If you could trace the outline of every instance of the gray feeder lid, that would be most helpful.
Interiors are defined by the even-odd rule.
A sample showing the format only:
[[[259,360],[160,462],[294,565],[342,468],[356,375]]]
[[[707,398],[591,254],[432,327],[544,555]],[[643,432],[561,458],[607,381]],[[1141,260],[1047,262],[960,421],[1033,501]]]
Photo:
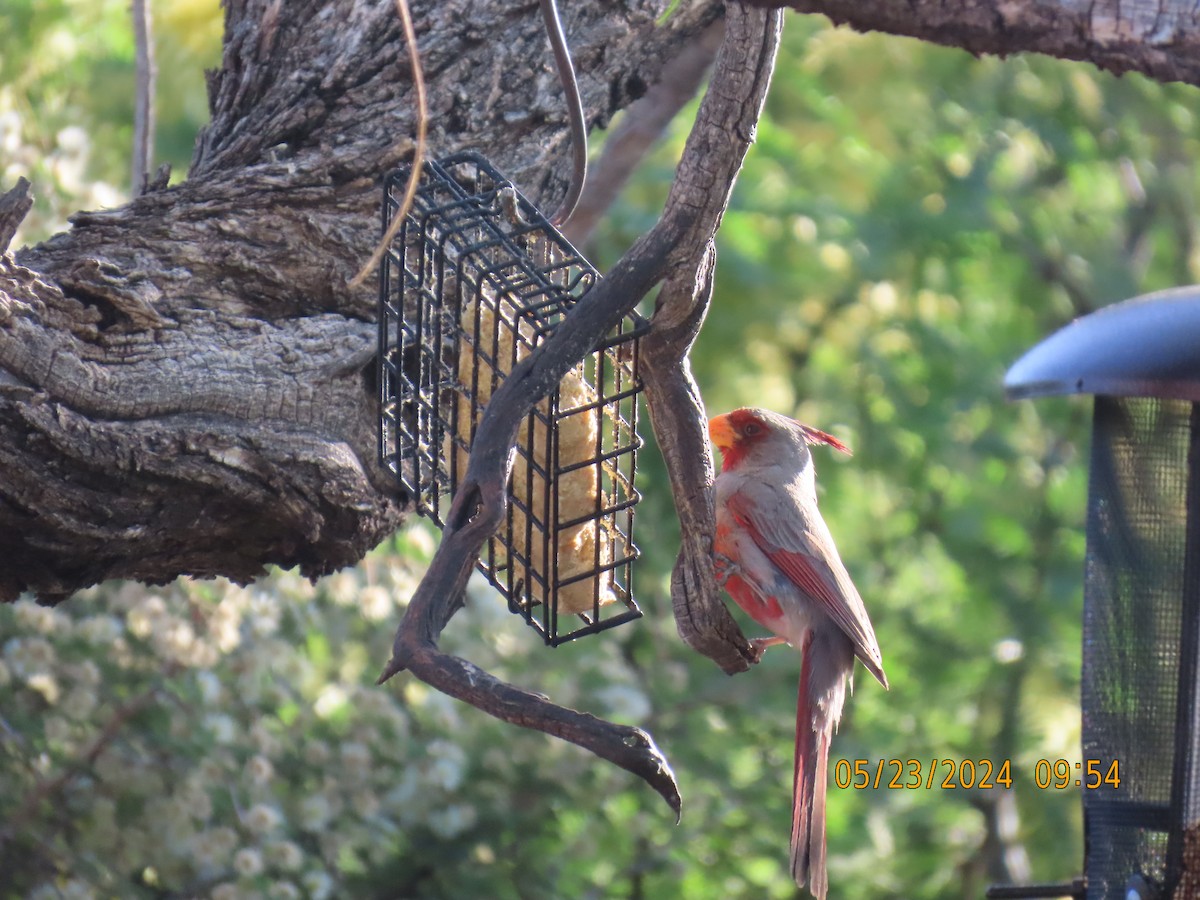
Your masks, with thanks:
[[[1074,321],[1028,351],[1010,368],[1004,380],[1008,399],[1080,393],[1116,396],[1170,398],[1200,402],[1200,286],[1191,286],[1149,294],[1110,306]]]

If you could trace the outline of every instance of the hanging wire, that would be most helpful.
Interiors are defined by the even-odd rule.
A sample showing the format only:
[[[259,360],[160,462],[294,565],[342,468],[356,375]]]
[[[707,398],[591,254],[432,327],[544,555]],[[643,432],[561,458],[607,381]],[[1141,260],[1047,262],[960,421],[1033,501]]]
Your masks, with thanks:
[[[579,87],[555,0],[538,0],[567,102],[574,162],[572,178],[568,192],[558,209],[549,219],[555,227],[563,225],[571,216],[581,196],[587,173],[587,133]]]

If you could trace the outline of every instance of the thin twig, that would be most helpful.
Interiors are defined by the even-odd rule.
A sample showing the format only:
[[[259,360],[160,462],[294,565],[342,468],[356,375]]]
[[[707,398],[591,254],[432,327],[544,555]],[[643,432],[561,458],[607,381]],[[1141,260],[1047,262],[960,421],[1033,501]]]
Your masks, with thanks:
[[[403,199],[388,228],[369,259],[349,283],[352,288],[360,286],[379,264],[412,207],[424,162],[427,138],[427,105],[425,83],[412,19],[407,0],[395,0],[398,13],[402,22],[417,103],[416,140],[412,161]]]
[[[152,37],[152,18],[148,0],[133,0],[132,9],[136,54],[136,77],[131,189],[133,196],[138,196],[145,191],[149,169],[153,163],[153,153],[155,122],[154,92],[157,74]]]

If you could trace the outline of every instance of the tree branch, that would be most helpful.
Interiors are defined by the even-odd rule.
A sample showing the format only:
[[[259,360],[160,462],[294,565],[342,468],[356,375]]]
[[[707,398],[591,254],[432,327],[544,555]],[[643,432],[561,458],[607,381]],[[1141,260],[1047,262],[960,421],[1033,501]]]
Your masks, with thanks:
[[[679,797],[673,776],[648,735],[576,713],[498,682],[468,664],[437,650],[437,637],[463,601],[463,590],[484,542],[506,516],[506,494],[519,422],[659,281],[683,274],[694,281],[697,248],[710,248],[752,136],[773,64],[781,20],[780,14],[748,10],[735,3],[728,8],[726,34],[714,75],[687,143],[663,213],[655,227],[635,243],[609,274],[585,295],[551,337],[517,365],[496,391],[479,424],[466,473],[449,510],[441,544],[398,629],[391,658],[380,679],[381,683],[406,667],[422,680],[499,718],[570,740],[646,779],[678,812]]]
[[[1002,56],[1031,50],[1064,59],[1087,61],[1116,74],[1137,71],[1161,81],[1180,81],[1200,85],[1200,10],[1192,0],[1010,0],[1004,3],[951,3],[935,0],[747,0],[756,5],[775,7],[786,6],[799,12],[825,14],[833,23],[864,31],[882,31],[961,48],[977,55],[988,53]]]
[[[712,491],[714,468],[702,399],[692,376],[688,356],[711,301],[715,248],[711,245],[703,251],[693,269],[668,280],[660,290],[653,330],[644,342],[642,357],[647,406],[660,450],[666,460],[674,502],[679,517],[682,546],[672,574],[671,587],[674,614],[680,637],[691,647],[714,660],[728,675],[746,670],[757,658],[723,601],[713,570],[712,543],[715,525]]]
[[[30,192],[31,183],[23,177],[19,177],[15,186],[0,196],[0,256],[6,252],[20,224],[31,209],[33,202]]]

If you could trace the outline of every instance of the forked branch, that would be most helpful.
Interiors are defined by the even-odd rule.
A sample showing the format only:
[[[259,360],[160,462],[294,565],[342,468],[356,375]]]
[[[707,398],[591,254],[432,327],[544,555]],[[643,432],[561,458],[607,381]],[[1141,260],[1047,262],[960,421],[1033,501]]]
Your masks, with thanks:
[[[678,812],[681,800],[672,772],[648,734],[555,705],[548,700],[503,683],[465,661],[439,651],[436,640],[452,615],[462,606],[464,588],[484,543],[506,515],[506,491],[519,424],[538,402],[659,283],[696,285],[698,267],[711,256],[711,245],[753,135],[774,64],[782,15],[777,11],[755,10],[733,3],[728,6],[726,34],[706,96],[702,102],[661,218],[575,307],[549,339],[514,367],[492,398],[479,424],[467,471],[452,504],[440,546],[397,631],[392,656],[379,681],[406,669],[422,680],[505,721],[569,740],[645,779]],[[733,630],[712,642],[692,641],[693,646],[716,647],[714,655],[728,672],[747,667],[747,642],[729,618]],[[704,471],[671,450],[672,483],[695,493],[707,493]],[[687,596],[716,601],[716,586],[706,564],[692,556],[686,571],[706,582],[706,589]],[[706,292],[688,289],[685,301],[668,303],[672,319],[683,309],[702,316]],[[676,446],[694,452],[704,418],[697,401],[691,406],[690,440]],[[684,371],[686,347],[676,342],[679,354],[664,371]],[[711,532],[711,508],[689,521]],[[697,459],[708,459],[706,444]]]

